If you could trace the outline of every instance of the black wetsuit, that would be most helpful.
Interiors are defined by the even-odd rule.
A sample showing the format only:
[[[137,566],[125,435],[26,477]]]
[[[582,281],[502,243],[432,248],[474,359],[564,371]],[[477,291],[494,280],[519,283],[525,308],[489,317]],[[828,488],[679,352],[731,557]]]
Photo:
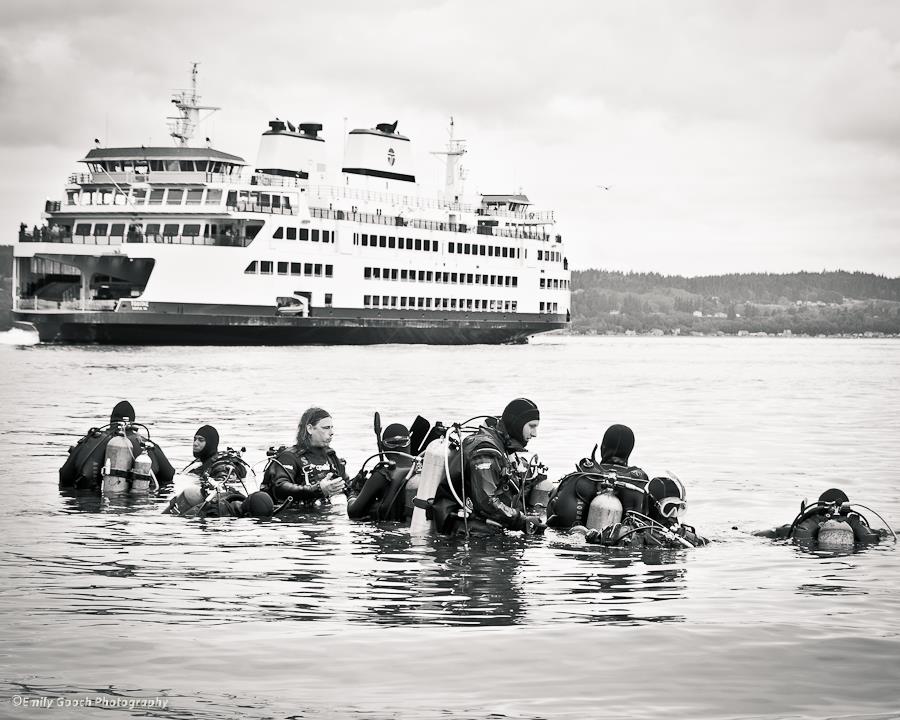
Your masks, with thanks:
[[[412,508],[406,508],[405,491],[412,462],[405,457],[392,462],[379,462],[372,470],[364,481],[358,475],[355,483],[351,483],[348,494],[347,503],[348,516],[353,519],[370,519],[376,521],[390,521],[407,522],[411,519]]]
[[[602,531],[589,530],[585,538],[587,542],[612,547],[680,548],[688,546],[678,538],[685,540],[690,546],[695,547],[708,544],[708,540],[700,536],[692,526],[671,524],[659,521],[661,526],[643,522],[638,518],[626,515],[625,521]]]
[[[799,543],[812,543],[817,542],[821,526],[829,519],[847,523],[852,531],[855,543],[878,543],[882,534],[870,528],[867,520],[858,512],[834,513],[829,509],[817,506],[813,506],[800,515],[793,523],[787,524],[765,531],[756,532],[755,535],[775,539],[791,539]]]
[[[496,427],[481,426],[475,434],[464,438],[461,450],[453,453],[449,461],[450,478],[458,495],[472,504],[472,513],[468,519],[469,530],[478,533],[493,533],[500,527],[512,530],[526,530],[528,522],[526,513],[521,509],[522,481],[517,469],[514,453],[525,450],[524,446],[508,434],[500,421]],[[435,525],[439,532],[450,533],[462,531],[464,524],[457,514],[460,507],[445,479],[437,489],[434,502]],[[488,519],[497,525],[488,525]]]
[[[94,427],[70,449],[68,458],[59,470],[59,488],[101,489],[101,471],[105,461],[106,446],[117,431],[112,426],[100,429]],[[135,457],[144,449],[151,460],[151,467],[160,486],[170,485],[173,481],[175,470],[160,447],[154,443],[143,439],[136,430],[128,429],[127,436],[132,443],[133,453]]]
[[[315,448],[301,449],[295,446],[281,451],[266,467],[261,489],[270,494],[275,502],[280,502],[290,497],[304,503],[311,504],[326,497],[322,491],[320,483],[330,474],[343,479],[346,484],[348,479],[343,462],[331,448]]]
[[[623,504],[623,511],[634,510],[646,514],[648,510],[647,497],[643,491],[649,479],[646,473],[639,467],[627,465],[624,461],[614,457],[607,462],[597,464],[588,458],[581,460],[577,465],[579,470],[562,478],[551,493],[547,510],[547,524],[551,527],[569,527],[586,524],[590,504],[598,492],[598,476],[621,484],[616,487],[616,494]]]

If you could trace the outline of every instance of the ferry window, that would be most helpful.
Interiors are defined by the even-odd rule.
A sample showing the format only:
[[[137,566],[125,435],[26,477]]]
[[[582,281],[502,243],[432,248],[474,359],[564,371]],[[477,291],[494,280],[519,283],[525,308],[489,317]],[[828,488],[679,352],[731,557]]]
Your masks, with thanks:
[[[438,241],[433,241],[432,244],[432,251],[437,252],[438,252],[439,248],[439,246]]]
[[[358,246],[359,242],[359,233],[354,233],[353,236],[353,244]]]
[[[512,279],[512,285],[513,287],[517,287],[517,280],[518,280],[517,276],[513,276]]]
[[[465,243],[463,249],[464,253],[466,254],[470,254],[471,247],[470,243]]]
[[[539,304],[539,312],[544,312],[544,308],[545,304],[542,300]]]
[[[179,171],[186,172],[193,172],[195,169],[194,162],[190,160],[183,160],[179,161]]]
[[[319,240],[319,230],[315,229],[314,228],[311,232],[311,238],[312,242],[318,242]]]
[[[398,270],[396,269],[391,269],[390,274],[390,279],[393,280],[397,280],[398,276]]]
[[[312,263],[304,263],[304,275],[309,276],[313,275],[312,274],[312,270],[313,266]]]
[[[402,247],[408,250],[412,250],[413,248],[413,242],[412,238],[404,238],[401,247]]]
[[[94,236],[106,236],[108,228],[108,224],[104,223],[99,223],[94,225],[94,233],[93,231]]]
[[[371,303],[371,296],[369,295],[364,295],[364,305],[368,307]]]
[[[78,195],[78,191],[67,191],[67,205],[73,205],[77,204]]]
[[[426,274],[426,278],[428,282],[434,281],[433,280],[433,275],[434,275],[433,271],[427,271]]]
[[[112,236],[116,236],[120,237],[124,235],[124,231],[125,227],[124,223],[115,223],[111,225],[110,234]]]
[[[454,242],[450,242],[448,246],[448,252],[451,253],[455,253],[455,244]]]
[[[458,277],[457,273],[453,272],[455,273],[451,273],[451,282],[456,283],[458,279]]]
[[[481,276],[482,278],[482,284],[487,285],[488,283],[488,274],[487,276],[486,274]]]
[[[277,274],[282,275],[288,275],[288,262],[279,261],[277,264]]]
[[[366,234],[361,234],[361,239],[360,237],[361,245],[364,246],[368,246],[368,235]]]
[[[274,208],[280,208],[281,206],[281,196],[276,195],[272,195],[274,196],[271,196],[271,206]]]
[[[386,247],[386,236],[379,236],[379,247],[384,248]]]
[[[329,277],[333,277],[333,265],[327,264],[325,266],[325,276],[331,278]]]
[[[543,289],[545,288],[545,280],[544,278],[540,278],[539,285],[540,288]]]
[[[393,250],[396,246],[396,239],[393,235],[388,238],[388,247]]]
[[[391,296],[391,305],[392,307],[396,307],[397,305],[398,297],[396,296]]]
[[[317,262],[314,266],[314,275],[318,277],[322,276],[322,264],[318,263]]]
[[[169,189],[167,198],[166,203],[168,205],[181,205],[184,195],[184,190],[180,189]]]
[[[407,275],[408,271],[405,269],[401,269],[400,272],[400,280],[403,281],[407,280]]]
[[[416,238],[418,239],[415,239],[415,244],[414,246],[415,250],[421,250],[422,248],[422,243],[421,239]]]
[[[211,171],[215,173],[217,173],[221,172],[222,168],[222,163],[219,161],[217,161],[212,163],[211,167]]]
[[[450,305],[451,309],[456,309],[457,307],[457,300],[454,298],[450,300]]]
[[[203,189],[189,189],[187,192],[187,205],[198,205],[202,203]]]
[[[286,230],[286,240],[297,240],[297,228],[293,227],[287,227]]]
[[[494,254],[494,246],[488,246],[488,254],[489,256],[493,256]]]
[[[299,240],[302,241],[306,241],[309,239],[308,234],[309,236],[309,232],[307,228],[300,228],[299,235]]]
[[[164,189],[152,189],[150,193],[149,204],[152,205],[161,205],[163,201],[164,193]]]
[[[332,306],[332,294],[327,292],[324,296],[324,304],[327,308]]]
[[[407,297],[405,296],[401,296],[400,299],[400,306],[401,308],[405,308],[407,303]]]
[[[479,254],[483,256],[486,254],[486,249],[484,245],[480,245],[479,248],[480,252]]]
[[[273,239],[283,239],[284,233],[284,228],[282,227],[278,227],[273,234]]]
[[[142,205],[146,202],[147,193],[146,189],[133,189],[132,194],[132,200],[134,204]]]
[[[511,311],[514,312],[517,310],[517,301],[513,300],[511,303]]]
[[[165,163],[165,169],[169,172],[179,172],[179,162],[176,160],[166,160]]]
[[[182,235],[187,236],[195,237],[200,235],[200,224],[185,224],[182,231]]]
[[[256,274],[258,266],[258,261],[254,261],[250,262],[243,273],[247,274]]]
[[[373,306],[377,307],[380,306],[380,296],[375,295],[377,296],[373,296]]]
[[[267,274],[271,275],[273,272],[273,261],[260,261],[260,274]]]
[[[179,225],[177,224],[165,224],[163,230],[163,236],[170,237],[178,235]]]
[[[90,224],[86,223],[80,223],[75,226],[75,230],[74,234],[78,236],[86,236],[90,234]]]
[[[262,227],[261,225],[251,225],[246,227],[245,232],[245,238],[248,240],[253,240],[258,234]]]
[[[443,282],[448,283],[450,278],[450,273],[448,272],[444,272],[442,273],[443,277]]]
[[[429,296],[428,298],[425,298],[425,304],[426,308],[430,309],[432,306],[432,300]]]
[[[291,262],[290,265],[290,274],[298,276],[302,274],[301,263]]]
[[[160,224],[156,223],[150,223],[146,225],[145,236],[155,236],[159,235],[160,229]]]
[[[372,269],[369,267],[365,267],[364,270],[364,279],[371,279],[372,275]]]
[[[423,244],[423,248],[426,252],[431,250],[431,241],[427,239],[425,239]]]
[[[164,170],[164,165],[162,160],[150,160],[149,162],[150,170],[153,172],[160,172]]]

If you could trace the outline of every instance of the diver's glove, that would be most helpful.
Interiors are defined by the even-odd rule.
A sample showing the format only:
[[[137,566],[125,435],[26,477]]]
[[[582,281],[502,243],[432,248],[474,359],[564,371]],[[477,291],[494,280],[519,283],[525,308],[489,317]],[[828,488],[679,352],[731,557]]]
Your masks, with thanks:
[[[358,495],[365,483],[366,477],[365,469],[361,469],[356,475],[345,483],[343,490],[345,495]]]
[[[585,540],[590,543],[611,546],[618,544],[620,534],[622,527],[621,523],[616,523],[601,530],[593,529],[587,531],[585,535]]]
[[[526,535],[543,535],[544,532],[547,526],[543,523],[541,521],[540,517],[535,515],[529,515],[524,517],[524,531]]]

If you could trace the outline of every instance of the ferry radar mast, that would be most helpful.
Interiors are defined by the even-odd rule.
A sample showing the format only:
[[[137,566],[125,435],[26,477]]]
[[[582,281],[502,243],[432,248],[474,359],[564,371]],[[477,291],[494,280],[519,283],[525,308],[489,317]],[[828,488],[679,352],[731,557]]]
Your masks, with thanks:
[[[466,152],[464,139],[454,139],[454,121],[451,115],[450,122],[449,139],[446,150],[440,151],[432,151],[432,154],[446,156],[445,189],[448,200],[458,202],[463,193],[463,183],[465,179],[465,172],[460,162],[461,158]]]
[[[202,109],[211,111],[203,118],[204,120],[221,108],[210,106],[204,106],[199,104],[200,97],[197,91],[198,62],[192,62],[192,81],[190,90],[175,91],[171,101],[178,109],[181,115],[167,117],[170,121],[171,135],[178,146],[186,147],[193,135],[194,131],[201,121],[198,114]]]

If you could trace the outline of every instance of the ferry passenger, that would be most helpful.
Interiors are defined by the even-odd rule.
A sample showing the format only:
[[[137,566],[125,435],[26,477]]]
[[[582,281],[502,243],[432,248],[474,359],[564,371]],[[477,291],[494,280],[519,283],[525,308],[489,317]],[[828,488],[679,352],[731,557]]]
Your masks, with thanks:
[[[822,493],[815,503],[801,505],[801,511],[791,523],[767,530],[755,532],[753,535],[775,539],[790,539],[803,544],[815,543],[836,546],[851,546],[855,544],[871,544],[879,542],[890,531],[870,528],[867,518],[853,508],[846,493],[836,488],[832,488]]]
[[[288,448],[280,448],[270,460],[265,470],[261,488],[272,496],[275,502],[281,502],[290,498],[304,504],[311,505],[318,501],[323,501],[342,491],[348,481],[344,463],[330,446],[334,433],[332,416],[319,407],[311,407],[304,412],[300,419],[295,446]]]
[[[152,470],[160,486],[170,485],[174,479],[175,470],[160,447],[140,434],[140,426],[135,424],[135,411],[130,402],[123,400],[116,404],[111,414],[109,424],[101,428],[92,428],[69,451],[69,456],[59,470],[59,488],[92,489],[101,489],[101,472],[105,459],[106,448],[109,442],[118,432],[123,431],[132,444],[134,457],[144,450],[150,458]]]
[[[435,526],[439,532],[451,534],[465,531],[476,534],[493,534],[499,528],[540,535],[546,527],[537,515],[526,514],[524,481],[515,454],[524,451],[528,442],[537,435],[540,416],[536,403],[524,398],[517,398],[507,405],[498,421],[485,423],[472,435],[465,438],[449,460],[449,483],[446,479],[438,486],[433,506]],[[471,512],[467,518],[460,517],[461,502],[467,505],[471,503]]]
[[[629,426],[614,423],[605,432],[600,445],[601,459],[597,464],[594,452],[590,458],[584,458],[576,464],[576,471],[562,478],[550,497],[547,512],[547,524],[552,527],[569,527],[586,524],[590,505],[598,491],[598,479],[602,476],[618,483],[616,494],[622,502],[624,512],[630,509],[645,513],[649,510],[644,491],[649,478],[641,468],[629,464],[629,459],[635,443],[635,435]]]
[[[408,522],[412,515],[412,505],[406,501],[408,485],[414,472],[414,458],[409,455],[411,442],[409,430],[402,424],[396,423],[387,426],[382,433],[381,444],[384,459],[379,462],[367,473],[364,468],[349,482],[346,491],[348,516],[353,519],[369,519],[375,521],[393,521]]]
[[[677,478],[662,476],[651,479],[646,486],[649,509],[646,514],[633,510],[624,514],[622,522],[602,529],[591,529],[586,531],[586,542],[612,546],[664,548],[696,547],[708,544],[708,540],[699,535],[694,527],[681,523],[687,509],[686,494],[682,483]]]

